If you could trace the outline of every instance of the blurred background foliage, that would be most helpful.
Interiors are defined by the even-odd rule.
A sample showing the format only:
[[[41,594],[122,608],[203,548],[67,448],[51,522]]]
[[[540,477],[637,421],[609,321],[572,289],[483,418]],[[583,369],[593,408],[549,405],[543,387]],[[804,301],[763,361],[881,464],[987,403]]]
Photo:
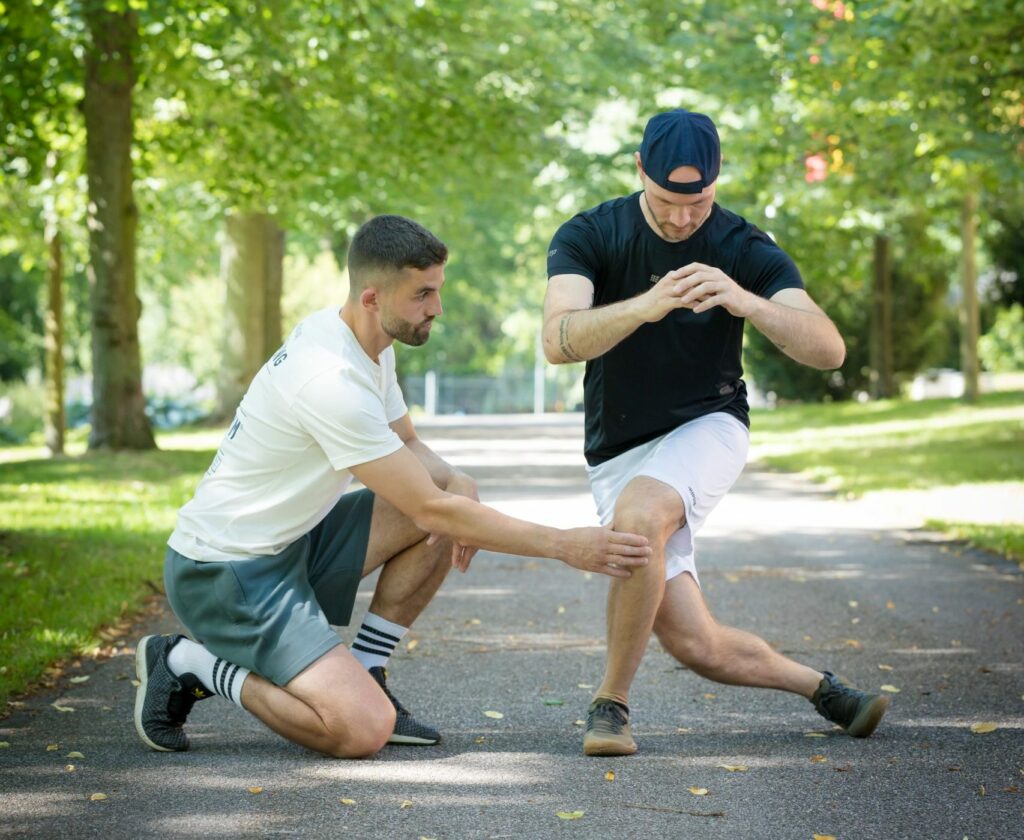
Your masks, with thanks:
[[[962,204],[968,191],[978,194],[982,361],[991,370],[1021,369],[1024,291],[1024,130],[1024,8],[1014,0],[864,0],[783,0],[754,4],[730,0],[511,0],[498,4],[427,0],[169,2],[164,0],[0,0],[0,392],[3,435],[19,440],[41,426],[48,218],[59,226],[63,251],[63,357],[69,378],[90,377],[97,358],[89,326],[98,300],[90,260],[83,63],[93,46],[92,22],[106,15],[130,21],[134,62],[132,163],[138,224],[135,258],[142,363],[190,372],[189,388],[215,386],[224,365],[224,220],[233,214],[266,213],[284,233],[283,331],[316,307],[339,304],[346,293],[344,258],[349,236],[367,217],[387,211],[415,217],[451,247],[444,315],[426,347],[400,353],[405,376],[430,370],[469,374],[533,370],[544,288],[546,245],[557,226],[575,212],[638,187],[632,156],[649,115],[672,106],[704,111],[717,120],[725,153],[717,200],[767,230],[795,258],[812,293],[847,338],[848,359],[841,371],[823,373],[794,365],[751,328],[745,360],[748,377],[783,400],[849,399],[878,385],[873,333],[874,257],[880,237],[891,247],[892,371],[898,386],[925,369],[958,366]],[[70,388],[67,399],[81,416],[89,396]]]

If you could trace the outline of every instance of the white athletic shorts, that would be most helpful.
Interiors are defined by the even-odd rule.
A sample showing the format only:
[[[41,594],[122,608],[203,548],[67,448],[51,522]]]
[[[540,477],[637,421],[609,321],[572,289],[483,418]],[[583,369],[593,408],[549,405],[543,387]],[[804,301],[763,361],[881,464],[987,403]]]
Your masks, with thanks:
[[[749,431],[743,423],[731,415],[720,411],[691,420],[664,435],[625,452],[588,470],[588,475],[599,518],[603,525],[611,525],[618,498],[628,483],[637,476],[646,476],[662,482],[676,490],[684,504],[686,519],[684,526],[671,536],[666,546],[666,579],[671,579],[683,572],[689,573],[699,585],[695,564],[694,538],[710,513],[737,480],[745,465],[749,446]]]

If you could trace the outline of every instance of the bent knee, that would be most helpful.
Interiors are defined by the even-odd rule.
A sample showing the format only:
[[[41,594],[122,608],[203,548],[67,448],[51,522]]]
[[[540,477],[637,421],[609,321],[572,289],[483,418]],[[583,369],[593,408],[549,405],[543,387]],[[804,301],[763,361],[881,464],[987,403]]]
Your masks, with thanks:
[[[342,726],[331,727],[331,736],[326,751],[332,756],[338,758],[365,758],[376,754],[388,741],[394,730],[396,715],[394,707],[389,703],[371,709],[348,721]]]
[[[614,525],[616,529],[642,534],[652,539],[665,540],[685,523],[685,508],[679,494],[671,487],[659,481],[645,477],[639,477],[629,483],[616,503],[614,514]]]
[[[667,652],[683,664],[697,672],[712,671],[719,665],[722,656],[720,647],[716,642],[713,632],[685,634],[670,631],[666,627],[655,625],[654,631],[657,637]]]

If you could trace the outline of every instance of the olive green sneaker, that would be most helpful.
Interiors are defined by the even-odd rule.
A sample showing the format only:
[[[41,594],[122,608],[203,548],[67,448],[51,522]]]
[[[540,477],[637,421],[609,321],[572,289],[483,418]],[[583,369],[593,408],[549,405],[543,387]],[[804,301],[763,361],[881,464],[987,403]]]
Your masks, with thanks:
[[[890,703],[889,696],[870,694],[859,690],[845,684],[831,672],[826,671],[811,700],[818,712],[828,720],[841,726],[851,736],[861,738],[867,737],[871,735],[883,717]]]
[[[589,707],[584,737],[584,754],[590,756],[612,756],[631,755],[637,751],[637,746],[631,734],[629,722],[629,710],[627,706],[609,698],[597,697]]]

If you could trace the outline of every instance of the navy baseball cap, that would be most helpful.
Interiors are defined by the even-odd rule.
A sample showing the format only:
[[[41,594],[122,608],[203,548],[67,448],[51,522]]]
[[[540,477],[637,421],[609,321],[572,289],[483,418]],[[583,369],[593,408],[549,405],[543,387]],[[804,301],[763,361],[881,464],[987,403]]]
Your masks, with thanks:
[[[640,150],[640,158],[644,173],[662,187],[675,193],[696,194],[717,180],[721,158],[719,137],[715,125],[707,115],[679,109],[655,115],[646,125]],[[669,175],[680,166],[689,166],[698,169],[701,174],[700,180],[689,182],[669,181]]]

